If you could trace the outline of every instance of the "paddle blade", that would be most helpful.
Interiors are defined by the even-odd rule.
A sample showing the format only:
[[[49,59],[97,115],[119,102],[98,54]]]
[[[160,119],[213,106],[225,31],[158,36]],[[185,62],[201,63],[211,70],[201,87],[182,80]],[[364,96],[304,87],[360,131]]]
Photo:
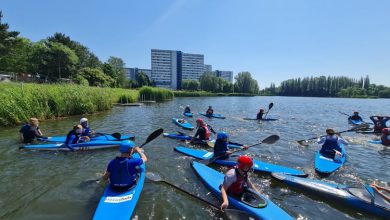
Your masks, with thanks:
[[[243,211],[235,209],[225,209],[224,212],[224,216],[226,219],[233,220],[261,220],[258,217],[250,213]]]
[[[306,140],[301,140],[297,141],[298,143],[299,144],[303,146],[308,146],[308,141]]]
[[[213,141],[207,141],[207,145],[212,148],[214,148],[215,144],[215,140],[211,140]]]
[[[263,140],[262,143],[271,144],[272,144],[279,140],[281,138],[277,135],[272,135],[268,137]]]
[[[269,111],[273,106],[274,105],[272,101],[269,105],[268,110]]]
[[[118,140],[121,140],[121,134],[117,132],[112,134],[111,135],[111,136]]]
[[[156,130],[148,136],[145,142],[146,143],[143,143],[140,147],[140,148],[145,145],[159,136],[163,133],[163,129],[161,128],[160,128]]]
[[[162,180],[161,176],[155,173],[151,172],[147,172],[146,174],[146,178],[152,181],[157,182]]]

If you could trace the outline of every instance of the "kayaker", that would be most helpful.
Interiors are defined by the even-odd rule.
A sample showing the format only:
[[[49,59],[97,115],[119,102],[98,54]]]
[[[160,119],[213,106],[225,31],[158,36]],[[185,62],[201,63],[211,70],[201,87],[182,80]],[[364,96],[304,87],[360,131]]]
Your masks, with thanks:
[[[214,109],[213,111],[212,106],[209,106],[206,112],[207,115],[213,115]]]
[[[327,129],[326,130],[326,136],[321,138],[318,142],[318,144],[322,144],[322,147],[320,151],[321,155],[322,155],[329,158],[341,158],[342,155],[340,146],[341,144],[348,145],[348,142],[335,133],[334,129],[329,128]]]
[[[24,125],[19,131],[19,133],[20,141],[23,143],[31,143],[34,141],[35,137],[40,138],[47,139],[47,137],[44,137],[39,127],[39,122],[37,118],[30,118],[29,121],[29,123]]]
[[[82,136],[82,133],[83,129],[82,125],[78,124],[76,125],[75,125],[71,131],[69,131],[66,137],[66,139],[64,143],[65,145],[66,146],[72,149],[71,146],[73,144],[77,144],[77,143],[89,141],[91,139],[87,136]]]
[[[384,187],[378,185],[374,182],[369,185],[379,194],[388,202],[390,202],[390,196],[387,195],[380,191],[382,190],[388,192],[386,193],[390,193],[390,188]]]
[[[256,118],[257,120],[261,120],[263,117],[264,113],[264,109],[260,109],[258,113],[257,114]]]
[[[86,118],[81,118],[80,121],[80,125],[83,127],[82,136],[86,136],[90,137],[94,135],[96,133],[95,131],[91,131],[91,130],[89,126],[88,119]]]
[[[191,113],[191,110],[189,105],[187,105],[184,110],[184,113]]]
[[[218,132],[214,147],[214,157],[218,157],[218,159],[223,160],[228,159],[231,153],[232,153],[228,147],[229,141],[228,142],[229,137],[228,133],[224,132]],[[246,145],[242,146],[244,149],[248,149],[248,146],[244,146]]]
[[[139,147],[135,147],[132,141],[127,140],[122,142],[119,149],[121,155],[110,161],[105,172],[103,176],[103,180],[109,180],[111,189],[118,191],[125,191],[132,187],[136,183],[137,179],[137,167],[147,162],[147,158],[145,154],[141,150]],[[135,152],[139,154],[141,158],[137,158],[130,156]]]
[[[253,160],[248,156],[240,156],[237,161],[237,165],[232,169],[228,170],[225,175],[224,180],[221,186],[221,193],[223,202],[220,207],[222,211],[229,206],[228,195],[233,197],[240,198],[244,193],[246,188],[250,188],[258,192],[259,192],[251,182],[249,179],[249,172],[252,168],[253,164]]]
[[[381,132],[383,128],[387,128],[386,123],[390,118],[390,117],[380,116],[370,116],[370,119],[373,121],[374,125],[374,132],[379,133]]]
[[[204,122],[202,118],[198,118],[196,121],[197,125],[197,130],[196,134],[192,138],[190,142],[193,143],[198,140],[202,141],[206,141],[210,139],[210,136],[211,134],[208,127]]]
[[[350,115],[348,119],[351,120],[356,120],[363,121],[363,120],[359,114],[360,113],[355,111],[351,117]]]
[[[178,119],[178,122],[182,124],[186,122],[184,119]]]
[[[382,133],[381,140],[383,145],[386,146],[390,146],[390,128],[384,128],[382,129]]]

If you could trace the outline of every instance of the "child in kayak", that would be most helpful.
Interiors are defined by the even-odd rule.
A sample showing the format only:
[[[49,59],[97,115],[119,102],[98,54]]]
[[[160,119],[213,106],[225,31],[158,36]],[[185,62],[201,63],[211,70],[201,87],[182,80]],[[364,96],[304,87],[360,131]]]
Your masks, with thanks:
[[[373,121],[374,125],[374,132],[379,133],[381,132],[383,128],[387,128],[386,124],[387,122],[390,118],[390,117],[378,116],[370,116],[370,119]]]
[[[19,131],[19,133],[20,141],[23,143],[31,143],[34,141],[35,137],[40,138],[46,139],[47,137],[42,136],[42,133],[39,127],[39,122],[37,118],[30,118],[29,123],[24,125]]]
[[[83,129],[82,125],[78,124],[79,125],[75,125],[71,131],[69,131],[67,135],[64,143],[68,148],[72,149],[71,145],[74,144],[80,143],[82,142],[86,142],[90,140],[91,139],[87,136],[82,136],[82,133]]]
[[[184,110],[184,113],[191,113],[191,110],[189,105],[188,104]]]
[[[183,119],[178,119],[178,121],[181,125],[182,124],[187,122]]]
[[[340,146],[341,144],[348,145],[348,142],[335,133],[334,129],[329,128],[327,129],[326,130],[326,136],[321,138],[318,142],[318,144],[322,144],[322,147],[320,151],[321,155],[322,155],[329,158],[340,158],[342,155]]]
[[[363,121],[363,120],[359,114],[359,112],[354,112],[352,116],[348,116],[350,117],[347,119],[351,120],[354,120]]]
[[[213,111],[214,112],[212,108],[212,106],[209,106],[206,112],[207,115],[213,115]]]
[[[121,155],[110,161],[105,172],[103,176],[103,180],[107,181],[109,179],[111,189],[118,191],[125,191],[132,187],[136,182],[138,173],[136,168],[141,165],[147,162],[147,158],[145,154],[141,150],[139,147],[135,147],[133,142],[127,140],[122,142],[120,146],[120,151]],[[141,158],[135,158],[131,156],[134,152],[138,153]]]
[[[241,198],[247,188],[253,189],[254,191],[258,192],[258,191],[249,179],[249,172],[252,168],[253,164],[253,160],[247,156],[240,156],[237,161],[237,165],[232,169],[228,170],[225,175],[224,180],[221,186],[222,203],[220,207],[222,211],[229,206],[228,195],[238,198]]]
[[[263,117],[264,113],[264,109],[260,109],[258,113],[257,114],[256,118],[257,120],[261,120]]]
[[[196,141],[206,141],[210,139],[210,136],[211,134],[208,127],[204,122],[202,118],[198,118],[196,121],[197,125],[197,130],[196,134],[192,138],[190,142],[193,143]]]
[[[91,131],[91,130],[88,123],[88,119],[86,118],[81,118],[80,121],[80,125],[83,127],[82,136],[86,136],[91,137],[96,133],[95,131]]]
[[[384,128],[382,129],[382,133],[381,140],[383,145],[386,146],[390,146],[390,128]]]
[[[216,141],[214,147],[214,153],[213,157],[218,157],[218,159],[223,160],[228,159],[231,153],[232,153],[229,148],[228,145],[230,143],[228,140],[229,137],[227,133],[225,132],[218,132]],[[248,149],[248,146],[241,146],[243,147],[241,148]]]

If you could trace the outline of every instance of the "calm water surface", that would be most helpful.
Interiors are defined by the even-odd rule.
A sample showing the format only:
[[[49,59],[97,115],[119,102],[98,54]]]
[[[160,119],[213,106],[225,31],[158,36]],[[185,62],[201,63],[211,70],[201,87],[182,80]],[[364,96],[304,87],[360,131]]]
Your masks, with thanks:
[[[268,162],[303,169],[313,178],[317,178],[313,168],[313,155],[319,147],[313,143],[307,147],[299,146],[294,140],[309,138],[324,134],[326,127],[332,127],[340,131],[350,129],[346,117],[338,111],[349,113],[358,110],[365,119],[376,114],[389,115],[390,99],[352,99],[265,97],[213,97],[211,98],[177,98],[172,101],[136,107],[116,107],[112,110],[95,115],[88,116],[92,128],[101,132],[114,133],[112,132],[131,133],[136,135],[136,143],[141,144],[149,133],[161,126],[167,132],[174,132],[180,129],[171,122],[171,117],[180,117],[183,106],[190,104],[194,112],[205,111],[208,105],[212,105],[216,113],[224,114],[228,119],[205,119],[214,129],[228,131],[233,141],[249,144],[255,143],[272,134],[278,134],[282,138],[274,145],[260,145],[250,149],[246,152],[255,158]],[[117,150],[107,150],[84,152],[45,152],[18,150],[18,127],[0,129],[0,219],[91,219],[105,186],[94,183],[84,184],[86,180],[98,178],[104,170],[109,160],[117,155]],[[383,184],[390,184],[390,148],[366,143],[377,136],[352,133],[347,133],[343,135],[351,144],[346,148],[348,156],[347,161],[343,168],[326,179],[330,181],[350,185],[357,185],[379,179]],[[253,180],[258,188],[267,196],[293,216],[300,219],[376,219],[375,216],[364,214],[340,205],[323,202],[320,198],[296,191],[272,180],[270,176],[254,174]],[[218,219],[222,216],[209,207],[165,185],[146,181],[142,194],[134,215],[135,219]],[[160,174],[165,179],[196,193],[213,202],[217,202],[194,173],[190,166],[191,159],[172,150],[181,142],[161,137],[143,147],[149,159],[147,170]],[[41,122],[40,128],[49,136],[66,134],[80,117],[76,116],[61,120]],[[267,122],[243,121],[243,117],[254,117],[260,106],[266,108],[271,101],[275,104],[268,117],[280,118],[275,122]],[[188,120],[195,123],[195,118]]]

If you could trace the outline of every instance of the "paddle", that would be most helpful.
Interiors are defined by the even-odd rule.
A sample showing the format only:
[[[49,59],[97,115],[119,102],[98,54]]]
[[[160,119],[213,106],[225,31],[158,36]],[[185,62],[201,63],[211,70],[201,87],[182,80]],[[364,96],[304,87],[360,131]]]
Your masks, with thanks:
[[[268,144],[272,144],[279,140],[281,138],[277,135],[272,135],[264,139],[260,142],[255,144],[249,145],[248,148],[264,143]],[[215,157],[209,158],[211,159],[203,160],[199,161],[199,163],[201,163],[205,165],[208,165],[212,163],[216,160],[225,156],[227,155],[220,155],[222,156]],[[232,154],[243,150],[246,148],[239,148],[241,149],[234,150],[230,153]]]
[[[174,184],[162,179],[158,174],[150,172],[146,172],[146,178],[154,182],[161,182],[166,184],[174,188],[203,202],[220,211],[220,207],[190,192],[185,190]],[[235,220],[248,219],[252,219],[259,220],[259,218],[250,213],[244,211],[233,209],[225,209],[223,213],[227,219]]]
[[[345,115],[349,117],[351,117],[349,114],[339,111],[339,113]],[[374,124],[371,122],[366,122],[362,121],[363,124]]]
[[[347,130],[339,132],[337,133],[343,133],[348,132],[355,131],[367,128],[367,125],[365,124],[361,124],[354,128]],[[324,137],[327,135],[322,135],[322,136],[310,138],[308,139],[300,140],[296,141],[299,142],[297,143],[304,146],[308,146],[307,142],[310,140],[318,139],[319,138]]]
[[[265,119],[270,110],[271,108],[272,110],[273,105],[274,105],[272,101],[269,105],[268,109],[264,117],[264,119]]]
[[[149,135],[146,140],[143,144],[138,147],[141,148],[145,145],[153,140],[159,136],[163,133],[163,129],[161,128],[160,128],[156,130]],[[99,181],[102,177],[97,178],[99,179],[89,180],[85,181],[84,184],[90,183],[91,182],[95,182]]]

